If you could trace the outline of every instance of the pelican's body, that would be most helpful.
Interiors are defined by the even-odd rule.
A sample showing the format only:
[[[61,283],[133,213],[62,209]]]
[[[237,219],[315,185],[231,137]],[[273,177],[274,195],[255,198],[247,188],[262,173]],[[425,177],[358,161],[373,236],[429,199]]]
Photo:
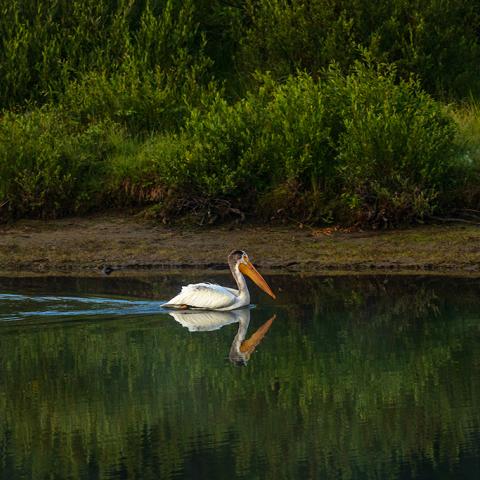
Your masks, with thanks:
[[[228,262],[233,276],[237,284],[238,289],[233,289],[215,284],[205,283],[191,284],[183,287],[180,293],[162,306],[169,308],[199,308],[211,310],[227,311],[237,309],[246,306],[250,304],[250,296],[244,275],[245,274],[251,278],[258,286],[275,299],[275,296],[266,282],[253,266],[249,260],[247,254],[242,251],[233,251],[228,258]]]
[[[232,310],[248,305],[250,302],[250,296],[248,290],[244,291],[237,290],[210,283],[199,283],[184,286],[179,294],[170,300],[163,306],[167,307],[200,308],[212,310],[217,310],[221,311]]]

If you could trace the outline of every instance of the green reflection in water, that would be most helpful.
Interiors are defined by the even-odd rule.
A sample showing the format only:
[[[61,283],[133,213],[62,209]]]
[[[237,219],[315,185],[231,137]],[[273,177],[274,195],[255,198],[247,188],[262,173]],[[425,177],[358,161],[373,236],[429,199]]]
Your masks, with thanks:
[[[477,478],[480,461],[480,289],[477,282],[443,279],[412,280],[408,279],[321,278],[306,279],[275,277],[270,282],[282,290],[279,301],[262,304],[252,311],[248,331],[239,323],[229,323],[217,330],[191,332],[168,314],[88,317],[51,321],[37,317],[31,321],[0,323],[0,426],[1,478],[65,479],[70,478],[219,478]],[[67,281],[40,285],[18,284],[18,290],[36,293],[118,292],[166,298],[181,279],[134,282],[103,280],[97,283]],[[257,349],[246,367],[235,367],[228,358],[241,347]],[[0,286],[13,291],[14,282],[2,280]],[[262,328],[274,314],[276,318],[263,333]]]

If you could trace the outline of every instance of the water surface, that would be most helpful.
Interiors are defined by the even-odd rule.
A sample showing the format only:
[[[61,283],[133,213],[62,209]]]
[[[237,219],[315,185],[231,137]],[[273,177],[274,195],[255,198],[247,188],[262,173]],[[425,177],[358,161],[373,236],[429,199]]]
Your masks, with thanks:
[[[277,303],[256,291],[252,294],[257,307],[236,313],[169,315],[160,305],[192,278],[182,275],[128,279],[111,277],[99,279],[0,279],[0,479],[167,479],[284,478],[381,479],[478,478],[480,462],[480,281],[447,278],[269,277],[269,282],[279,293]],[[228,284],[226,275],[214,279]]]

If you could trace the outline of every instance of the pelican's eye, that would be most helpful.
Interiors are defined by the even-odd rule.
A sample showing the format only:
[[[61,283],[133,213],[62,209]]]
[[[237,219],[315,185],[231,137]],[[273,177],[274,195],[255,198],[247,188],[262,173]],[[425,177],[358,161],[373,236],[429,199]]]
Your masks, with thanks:
[[[247,255],[245,253],[242,257],[242,259],[244,263],[248,263],[249,261],[249,259]]]

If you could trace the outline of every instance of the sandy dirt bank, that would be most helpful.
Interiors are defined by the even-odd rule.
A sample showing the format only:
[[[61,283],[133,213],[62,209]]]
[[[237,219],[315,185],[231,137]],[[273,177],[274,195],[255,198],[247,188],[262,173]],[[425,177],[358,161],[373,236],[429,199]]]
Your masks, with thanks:
[[[14,224],[0,226],[0,273],[11,275],[50,274],[101,275],[105,265],[119,272],[150,271],[190,268],[225,269],[227,252],[235,248],[245,249],[258,266],[273,273],[300,272],[306,274],[332,272],[442,273],[480,276],[480,227],[473,225],[424,226],[404,230],[373,232],[349,232],[293,226],[237,226],[191,229],[166,227],[133,217],[109,214],[105,215],[47,221],[21,221]]]

